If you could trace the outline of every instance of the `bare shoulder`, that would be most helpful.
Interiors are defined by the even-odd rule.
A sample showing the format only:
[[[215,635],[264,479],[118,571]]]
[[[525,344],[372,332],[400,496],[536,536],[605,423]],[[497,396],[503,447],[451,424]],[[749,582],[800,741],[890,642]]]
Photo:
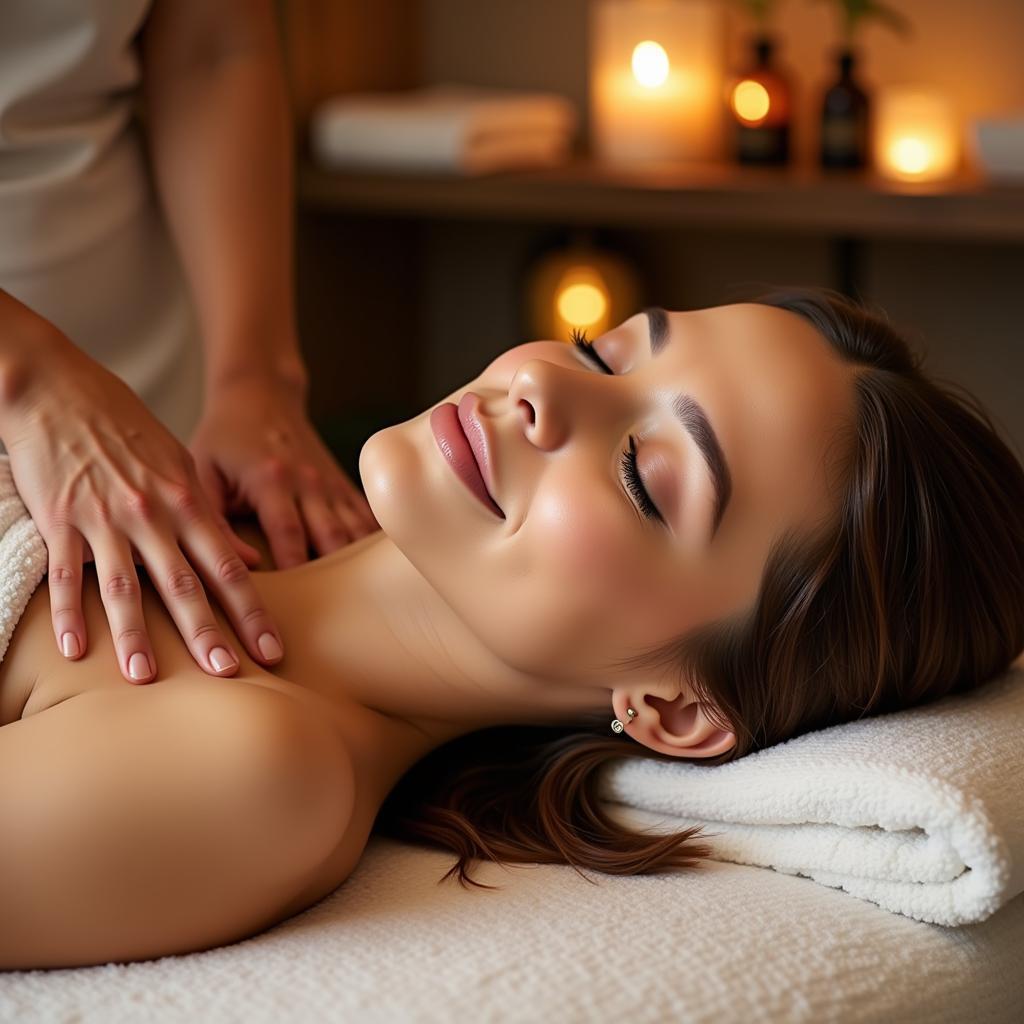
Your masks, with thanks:
[[[255,934],[313,902],[343,880],[339,850],[344,850],[355,799],[355,778],[347,750],[330,723],[284,693],[210,677],[155,686],[85,692],[0,729],[0,819],[7,825],[0,849],[0,901],[5,907],[5,928],[0,930],[0,967],[70,966],[147,958],[208,948]]]

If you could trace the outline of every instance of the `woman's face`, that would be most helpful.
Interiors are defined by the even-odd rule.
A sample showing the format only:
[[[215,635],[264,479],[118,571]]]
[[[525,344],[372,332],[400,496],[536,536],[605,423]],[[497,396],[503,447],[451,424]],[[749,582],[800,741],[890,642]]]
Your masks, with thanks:
[[[584,350],[557,340],[522,344],[497,357],[477,378],[422,415],[372,435],[361,452],[360,473],[371,506],[383,529],[486,647],[511,666],[544,678],[595,682],[613,672],[612,664],[752,604],[769,548],[784,530],[809,528],[834,511],[839,496],[829,485],[829,447],[838,428],[853,423],[853,368],[797,313],[746,303],[684,312],[644,311],[593,340],[593,350],[610,372]],[[482,478],[500,513],[472,479],[482,452]],[[466,440],[477,437],[477,458]]]

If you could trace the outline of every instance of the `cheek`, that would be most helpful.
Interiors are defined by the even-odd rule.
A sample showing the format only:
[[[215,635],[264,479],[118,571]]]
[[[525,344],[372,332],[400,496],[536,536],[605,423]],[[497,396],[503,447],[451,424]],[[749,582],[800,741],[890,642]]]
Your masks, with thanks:
[[[637,546],[627,532],[629,524],[621,509],[616,508],[612,496],[605,493],[587,493],[581,489],[569,486],[558,490],[539,492],[532,506],[527,537],[530,549],[529,554],[540,574],[556,585],[569,589],[576,594],[579,603],[603,606],[619,586],[626,585],[631,574],[637,570]]]
[[[628,509],[618,508],[611,489],[544,486],[536,492],[528,517],[499,565],[498,576],[505,581],[506,618],[512,649],[522,665],[542,674],[570,676],[621,657],[637,640],[635,625],[644,601],[651,598],[649,587],[650,551]]]
[[[521,608],[536,611],[535,634],[547,637],[553,651],[576,648],[591,651],[600,665],[679,636],[707,618],[706,595],[714,589],[714,575],[705,562],[670,549],[654,524],[641,523],[614,487],[585,488],[580,481],[563,480],[560,487],[537,492],[519,556],[529,570],[522,576],[530,585],[521,596]]]

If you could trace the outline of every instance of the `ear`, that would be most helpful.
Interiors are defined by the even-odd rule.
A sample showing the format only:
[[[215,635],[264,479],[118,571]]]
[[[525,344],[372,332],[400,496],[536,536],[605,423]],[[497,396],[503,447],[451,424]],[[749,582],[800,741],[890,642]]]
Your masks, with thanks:
[[[638,742],[656,751],[678,757],[711,757],[727,752],[736,744],[735,732],[722,730],[707,717],[705,704],[684,693],[669,699],[647,692],[637,686],[613,690],[613,707],[617,718],[625,724],[625,732]],[[626,708],[633,708],[638,714],[630,720]]]

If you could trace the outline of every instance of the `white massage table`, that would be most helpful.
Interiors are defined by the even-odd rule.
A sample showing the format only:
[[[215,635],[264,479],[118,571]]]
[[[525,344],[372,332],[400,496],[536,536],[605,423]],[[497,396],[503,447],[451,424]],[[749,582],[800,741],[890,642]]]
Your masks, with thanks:
[[[1024,893],[979,924],[952,928],[915,921],[803,877],[729,863],[707,862],[695,872],[632,878],[593,875],[595,886],[567,867],[478,865],[473,877],[503,887],[500,892],[466,891],[453,882],[435,883],[453,861],[451,855],[375,836],[355,874],[323,902],[255,938],[204,953],[126,965],[0,974],[0,1020],[5,1023],[136,1024],[143,1022],[445,1022],[750,1022],[1013,1022],[1024,1020]]]

